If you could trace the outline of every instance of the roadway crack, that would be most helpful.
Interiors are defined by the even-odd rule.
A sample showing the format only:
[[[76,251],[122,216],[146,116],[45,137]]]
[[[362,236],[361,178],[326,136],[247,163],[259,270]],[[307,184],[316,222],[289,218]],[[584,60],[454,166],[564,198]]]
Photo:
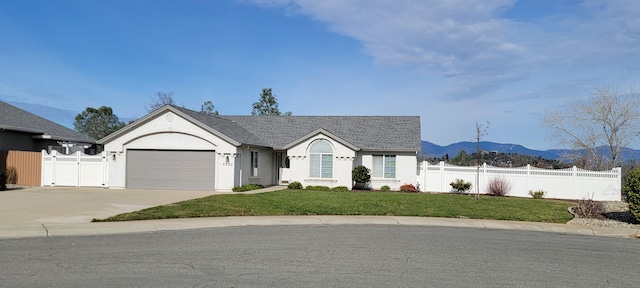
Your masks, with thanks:
[[[46,237],[49,237],[49,232],[47,227],[43,224],[41,224],[44,229],[46,233]]]

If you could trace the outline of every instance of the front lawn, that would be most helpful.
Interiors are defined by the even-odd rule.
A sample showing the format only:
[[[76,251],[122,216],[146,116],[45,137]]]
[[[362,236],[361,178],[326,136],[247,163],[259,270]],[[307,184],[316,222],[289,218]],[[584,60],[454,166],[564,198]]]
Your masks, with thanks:
[[[386,215],[461,218],[507,220],[558,223],[565,223],[573,218],[566,210],[575,203],[565,201],[483,196],[478,201],[469,195],[381,192],[339,192],[327,191],[283,190],[274,192],[255,194],[239,194],[217,195],[142,210],[118,215],[97,221],[121,221],[178,218],[234,216],[312,215]]]

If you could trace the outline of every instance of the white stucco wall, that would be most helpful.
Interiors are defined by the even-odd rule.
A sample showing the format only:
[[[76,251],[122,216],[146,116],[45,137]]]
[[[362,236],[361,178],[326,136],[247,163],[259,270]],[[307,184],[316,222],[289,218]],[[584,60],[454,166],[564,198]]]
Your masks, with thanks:
[[[104,149],[108,156],[109,162],[109,188],[125,188],[126,180],[126,149],[186,150],[216,150],[215,185],[216,190],[230,191],[234,186],[234,175],[237,147],[216,136],[170,111],[168,111],[148,120],[135,128],[105,144]],[[226,156],[229,156],[230,162],[226,163]]]
[[[396,155],[396,177],[392,179],[386,178],[376,178],[372,177],[370,185],[372,189],[379,189],[385,185],[389,186],[392,190],[399,190],[401,185],[410,184],[417,185],[417,160],[415,152],[376,152],[365,151],[358,153],[363,165],[371,170],[373,166],[373,155]]]
[[[290,164],[290,169],[283,169],[283,180],[288,180],[289,182],[298,181],[304,186],[315,185],[319,185],[331,187],[344,186],[351,188],[352,184],[351,177],[351,172],[356,155],[355,151],[344,145],[322,134],[319,134],[291,148],[287,152]],[[332,178],[316,178],[310,177],[310,170],[309,147],[315,141],[321,139],[326,140],[332,145],[333,151],[333,174]]]

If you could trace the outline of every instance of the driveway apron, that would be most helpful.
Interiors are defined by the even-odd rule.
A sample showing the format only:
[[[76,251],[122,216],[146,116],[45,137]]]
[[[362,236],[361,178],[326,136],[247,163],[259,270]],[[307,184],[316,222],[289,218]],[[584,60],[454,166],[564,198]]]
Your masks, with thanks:
[[[81,188],[77,187],[33,187],[0,191],[0,225],[11,224],[36,224],[59,223],[86,223],[95,218],[104,218],[115,215],[161,205],[218,194],[227,194],[231,192],[200,191],[152,190],[129,189]]]

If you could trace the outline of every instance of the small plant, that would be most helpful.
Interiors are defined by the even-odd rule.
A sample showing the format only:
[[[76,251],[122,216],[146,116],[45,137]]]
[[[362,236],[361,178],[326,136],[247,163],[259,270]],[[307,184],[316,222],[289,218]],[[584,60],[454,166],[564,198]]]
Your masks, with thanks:
[[[391,191],[390,187],[387,185],[385,185],[381,187],[380,190],[380,191],[387,192]]]
[[[234,192],[242,192],[260,189],[265,187],[261,186],[263,185],[255,184],[244,184],[246,185],[238,186],[235,187],[231,190]]]
[[[312,186],[310,185],[305,188],[306,190],[317,191],[331,191],[331,188],[327,186]]]
[[[546,194],[547,193],[543,190],[537,190],[535,191],[531,190],[527,193],[535,199],[543,199]]]
[[[492,196],[506,196],[510,191],[512,187],[512,185],[509,181],[504,178],[500,177],[497,177],[490,180],[487,186],[487,194],[491,195]]]
[[[604,214],[604,208],[601,202],[593,200],[592,198],[583,198],[578,201],[578,205],[575,207],[574,211],[579,217],[583,218],[587,218],[604,219],[603,212]]]
[[[637,221],[640,221],[640,168],[636,168],[628,173],[623,186],[623,189],[627,196],[627,200],[629,204],[629,208],[630,212],[634,215]]]
[[[353,188],[359,190],[364,190],[366,187],[367,183],[369,183],[371,178],[370,172],[372,172],[368,168],[362,165],[360,165],[355,167],[352,171],[352,180],[354,184]]]
[[[457,193],[466,193],[471,189],[472,185],[472,183],[470,182],[465,182],[465,181],[461,179],[457,179],[449,184]]]
[[[295,181],[288,184],[287,189],[294,190],[299,190],[303,189],[303,185],[299,182],[297,181]]]
[[[405,184],[401,186],[400,187],[400,191],[405,192],[415,193],[420,192],[413,184]]]
[[[331,191],[340,192],[344,192],[349,190],[348,187],[344,186],[339,186],[331,188]]]
[[[6,190],[7,175],[5,171],[4,170],[0,170],[0,191],[2,191]]]

